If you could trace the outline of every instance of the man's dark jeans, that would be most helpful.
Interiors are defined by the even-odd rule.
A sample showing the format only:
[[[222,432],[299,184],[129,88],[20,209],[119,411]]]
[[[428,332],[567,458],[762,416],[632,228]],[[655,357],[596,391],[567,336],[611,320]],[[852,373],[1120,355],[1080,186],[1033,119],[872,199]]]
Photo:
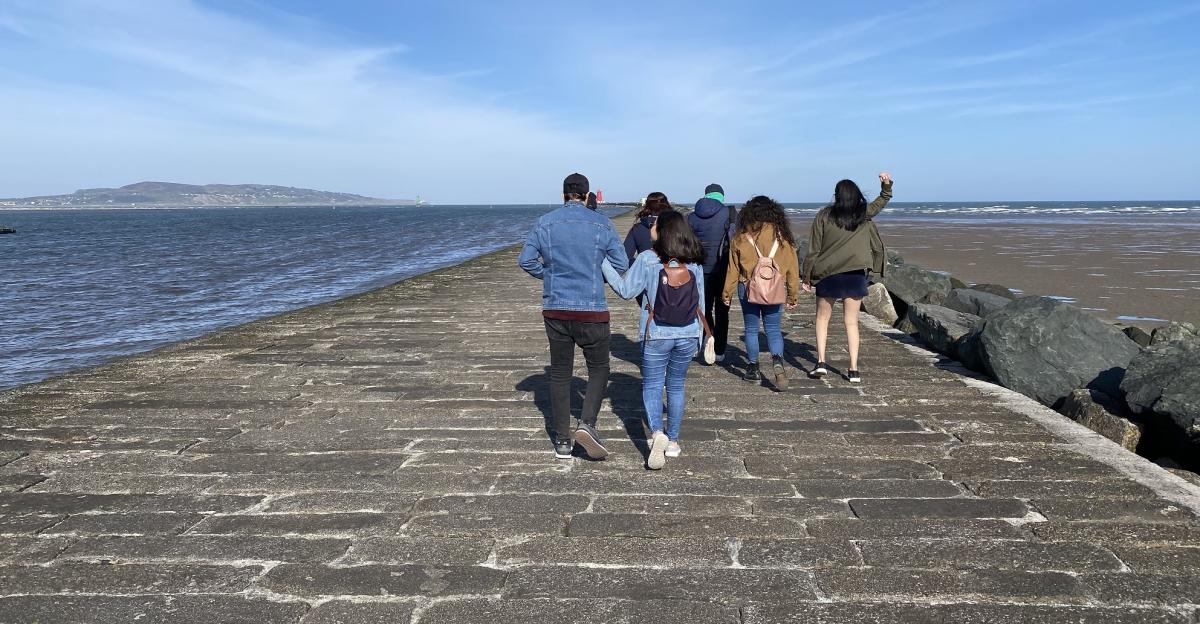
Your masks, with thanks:
[[[706,319],[712,329],[715,341],[715,353],[719,356],[724,354],[728,336],[730,306],[723,303],[720,296],[723,289],[726,276],[726,268],[719,264],[713,271],[705,275],[705,313]]]
[[[570,388],[573,372],[575,345],[582,347],[588,371],[588,383],[580,420],[595,427],[601,402],[607,386],[610,368],[610,350],[611,340],[609,323],[594,323],[544,318],[550,349],[550,394],[555,433],[558,441],[568,441],[572,439],[570,404]]]

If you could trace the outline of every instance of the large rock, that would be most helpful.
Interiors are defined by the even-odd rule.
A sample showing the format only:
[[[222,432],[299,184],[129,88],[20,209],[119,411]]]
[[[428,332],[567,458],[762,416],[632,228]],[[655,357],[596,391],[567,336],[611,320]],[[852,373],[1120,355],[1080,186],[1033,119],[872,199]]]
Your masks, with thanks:
[[[1121,396],[1120,384],[1128,364],[1140,349],[1117,329],[1076,307],[1047,297],[1029,297],[1014,301],[989,316],[980,337],[986,369],[1000,384],[1056,408],[1073,390],[1084,387],[1099,390],[1113,396]]]
[[[904,259],[900,253],[890,248],[886,248],[885,253],[886,259],[886,263],[889,267],[904,264]]]
[[[1154,329],[1151,335],[1150,346],[1158,347],[1162,345],[1181,344],[1191,344],[1200,342],[1200,336],[1198,336],[1196,327],[1190,323],[1174,323]]]
[[[1013,291],[1005,286],[994,284],[983,283],[971,286],[972,289],[1003,297],[1012,300],[1014,300],[1018,298],[1017,294]]]
[[[1131,340],[1142,347],[1150,346],[1152,340],[1152,336],[1144,330],[1139,327],[1133,326],[1122,328],[1122,332]]]
[[[879,283],[873,283],[868,288],[868,296],[863,300],[863,305],[867,313],[890,325],[894,325],[899,318],[890,295],[884,285]]]
[[[983,317],[1007,305],[1011,300],[1001,296],[979,290],[969,289],[953,289],[943,305],[953,310]]]
[[[952,289],[950,280],[945,274],[929,271],[913,265],[899,265],[890,268],[878,281],[884,284],[894,299],[898,300],[897,311],[903,318],[909,305],[920,303],[942,304]]]
[[[1131,360],[1121,385],[1126,401],[1135,413],[1155,412],[1166,416],[1185,432],[1193,441],[1200,442],[1200,343],[1175,342],[1152,347],[1144,350]]]
[[[1061,410],[1063,414],[1118,444],[1130,451],[1135,453],[1144,428],[1139,424],[1131,421],[1127,412],[1117,400],[1099,391],[1080,389],[1072,392],[1067,398]]]
[[[922,340],[941,353],[957,358],[959,341],[974,331],[981,319],[977,316],[956,311],[945,307],[928,304],[912,304],[907,311],[907,318],[913,323]]]
[[[957,354],[957,359],[965,366],[971,370],[984,373],[987,372],[983,356],[982,344],[980,339],[982,332],[982,328],[985,322],[981,320],[980,324],[975,330],[961,338],[956,346]]]

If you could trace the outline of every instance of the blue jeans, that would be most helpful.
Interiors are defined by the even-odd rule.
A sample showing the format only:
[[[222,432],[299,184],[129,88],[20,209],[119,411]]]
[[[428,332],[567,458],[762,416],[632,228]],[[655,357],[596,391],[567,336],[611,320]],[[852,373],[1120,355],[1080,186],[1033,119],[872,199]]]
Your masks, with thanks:
[[[738,292],[745,328],[745,342],[749,363],[757,363],[760,349],[759,342],[759,332],[760,320],[767,337],[768,349],[773,356],[783,356],[784,345],[781,324],[783,304],[765,305],[748,302],[745,284],[739,284]]]
[[[663,431],[663,391],[665,385],[667,398],[667,424],[665,432],[670,440],[678,440],[685,406],[684,385],[688,368],[698,349],[698,342],[695,337],[671,339],[651,339],[644,342],[642,352],[643,400],[651,432]]]

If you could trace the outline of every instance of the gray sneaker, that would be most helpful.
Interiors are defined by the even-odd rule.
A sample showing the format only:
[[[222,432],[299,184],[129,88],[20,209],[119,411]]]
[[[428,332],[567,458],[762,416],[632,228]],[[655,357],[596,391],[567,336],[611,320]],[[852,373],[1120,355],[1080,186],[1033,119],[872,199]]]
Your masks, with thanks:
[[[665,453],[666,458],[678,458],[681,454],[682,450],[680,444],[676,441],[673,440],[668,443]]]
[[[575,434],[575,442],[583,448],[589,458],[598,460],[606,458],[609,453],[603,444],[603,442],[593,426],[580,422]]]
[[[666,460],[665,453],[669,443],[669,440],[663,432],[659,431],[654,433],[650,441],[650,448],[649,455],[647,459],[647,467],[651,470],[660,470],[665,466]]]
[[[568,440],[566,441],[558,441],[555,445],[555,455],[557,459],[568,459],[572,458],[573,452],[573,442]]]

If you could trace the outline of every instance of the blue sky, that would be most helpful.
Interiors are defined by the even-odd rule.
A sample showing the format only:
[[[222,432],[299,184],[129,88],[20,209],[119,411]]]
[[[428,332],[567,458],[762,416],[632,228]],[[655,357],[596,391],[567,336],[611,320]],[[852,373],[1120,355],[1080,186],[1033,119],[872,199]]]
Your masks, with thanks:
[[[659,189],[678,202],[694,200],[708,182],[719,181],[735,201],[763,192],[787,201],[822,201],[843,176],[869,186],[878,170],[892,170],[899,200],[1112,199],[1196,199],[1197,193],[1200,2],[1035,1],[821,2],[392,2],[360,0],[3,0],[0,14],[0,197],[47,194],[147,180],[281,184],[402,198],[420,195],[437,203],[553,202],[565,174],[581,170],[611,199],[636,198]]]

